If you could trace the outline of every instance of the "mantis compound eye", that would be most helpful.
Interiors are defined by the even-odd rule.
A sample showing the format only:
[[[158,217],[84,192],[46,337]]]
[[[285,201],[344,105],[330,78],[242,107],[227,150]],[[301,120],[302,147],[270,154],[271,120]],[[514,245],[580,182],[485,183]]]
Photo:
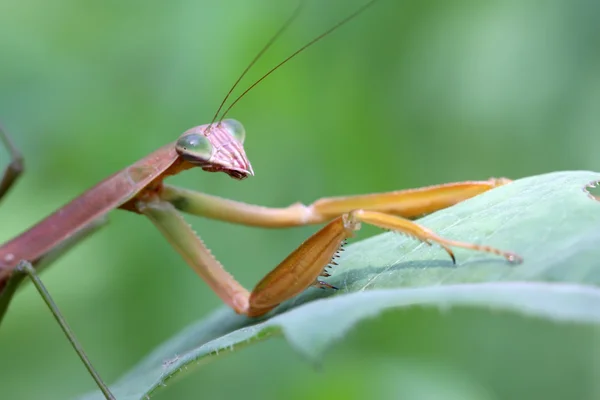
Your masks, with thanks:
[[[209,139],[202,134],[193,133],[193,134],[186,135],[179,138],[176,143],[176,150],[185,160],[193,162],[194,161],[207,161],[211,158],[213,151],[213,147]]]
[[[226,119],[221,122],[225,130],[241,143],[243,144],[246,136],[245,130],[242,124],[236,120],[232,119]]]

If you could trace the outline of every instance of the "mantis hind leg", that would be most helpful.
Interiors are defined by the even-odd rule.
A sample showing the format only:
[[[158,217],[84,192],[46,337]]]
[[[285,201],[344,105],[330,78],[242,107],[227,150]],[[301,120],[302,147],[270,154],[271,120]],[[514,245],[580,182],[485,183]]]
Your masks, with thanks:
[[[84,351],[81,345],[57,306],[39,277],[34,267],[28,261],[21,261],[16,268],[16,271],[23,276],[29,276],[32,282],[57,321],[74,349],[103,394],[107,400],[111,400],[115,399],[105,383],[95,369]]]
[[[0,325],[6,313],[11,300],[27,276],[29,276],[37,290],[47,305],[69,341],[76,352],[88,370],[90,374],[106,398],[110,400],[115,399],[89,360],[82,347],[77,339],[57,306],[38,276],[38,272],[70,249],[75,245],[96,231],[107,222],[105,218],[100,218],[85,227],[74,235],[46,254],[37,261],[35,267],[29,262],[24,260],[20,261],[5,286],[0,288]]]
[[[0,199],[5,195],[14,184],[18,178],[22,173],[24,169],[24,160],[22,155],[12,141],[8,134],[0,124],[0,139],[10,155],[10,162],[4,170],[0,178]]]

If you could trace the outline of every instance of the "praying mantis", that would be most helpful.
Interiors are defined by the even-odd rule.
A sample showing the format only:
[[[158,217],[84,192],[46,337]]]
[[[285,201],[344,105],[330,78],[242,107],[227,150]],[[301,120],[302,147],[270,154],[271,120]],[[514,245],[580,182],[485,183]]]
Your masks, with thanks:
[[[489,246],[445,238],[413,221],[416,217],[442,209],[509,182],[504,178],[453,183],[393,192],[320,199],[309,205],[296,204],[281,208],[270,208],[243,203],[169,185],[164,179],[190,169],[199,168],[208,172],[222,172],[236,180],[243,180],[255,174],[244,148],[246,133],[241,123],[224,117],[237,100],[218,118],[220,107],[211,123],[194,127],[183,133],[179,138],[104,180],[45,219],[0,247],[0,295],[22,259],[36,267],[54,257],[63,244],[81,239],[94,224],[112,210],[121,209],[147,217],[193,270],[199,275],[221,300],[236,312],[251,317],[260,317],[311,286],[335,290],[324,278],[330,275],[326,270],[344,242],[364,223],[406,234],[429,245],[438,244],[455,261],[452,246],[494,254],[505,258],[510,262],[520,262],[521,258],[516,254]],[[180,212],[242,225],[272,228],[325,224],[288,256],[259,282],[252,291],[248,291],[230,275],[183,219]],[[0,186],[0,198],[12,187],[22,170],[22,158],[6,132],[0,129],[0,136],[13,159],[4,172]],[[353,18],[378,0],[373,0],[269,71],[265,76],[319,39]]]

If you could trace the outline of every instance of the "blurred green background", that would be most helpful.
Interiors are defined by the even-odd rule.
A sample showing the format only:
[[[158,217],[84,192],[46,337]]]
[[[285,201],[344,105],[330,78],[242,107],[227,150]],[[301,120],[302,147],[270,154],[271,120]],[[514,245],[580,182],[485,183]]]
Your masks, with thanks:
[[[321,196],[374,192],[494,176],[520,177],[563,169],[600,169],[600,45],[600,3],[592,1],[383,1],[284,67],[257,87],[229,115],[243,122],[247,131],[246,149],[257,176],[242,182],[193,170],[171,179],[172,183],[226,197],[269,206],[282,206],[298,201],[308,203]],[[0,207],[0,242],[9,239],[105,177],[172,140],[191,126],[207,123],[238,74],[295,8],[296,1],[254,0],[175,0],[168,2],[126,1],[83,2],[72,0],[0,0],[0,118],[26,157],[27,173]],[[461,327],[474,325],[484,313],[464,310],[453,317],[410,311],[363,326],[329,355],[322,366],[312,365],[289,349],[282,339],[267,341],[212,363],[155,398],[400,398],[518,398],[517,393],[546,388],[546,398],[588,398],[600,388],[582,387],[572,380],[560,392],[561,364],[573,365],[572,376],[585,377],[590,371],[577,371],[579,352],[567,351],[569,344],[600,342],[588,329],[563,330],[552,324],[499,314],[482,328],[489,336],[464,336]],[[147,220],[119,210],[111,215],[111,224],[64,257],[42,277],[106,381],[113,381],[165,339],[222,304],[179,258]],[[29,286],[18,295],[0,331],[0,386],[5,399],[65,399],[95,387],[37,294]],[[187,217],[221,261],[246,287],[251,287],[314,229],[261,230]],[[242,88],[303,44],[357,8],[364,0],[340,0],[324,2],[309,1],[300,18],[249,74]],[[501,380],[499,373],[513,367],[519,376],[539,367],[554,371],[540,382]],[[510,341],[521,358],[513,359],[500,344]],[[490,363],[473,360],[473,349],[489,355]],[[534,362],[551,351],[556,359],[541,366]],[[377,232],[367,229],[360,238]],[[8,160],[1,149],[2,165]]]

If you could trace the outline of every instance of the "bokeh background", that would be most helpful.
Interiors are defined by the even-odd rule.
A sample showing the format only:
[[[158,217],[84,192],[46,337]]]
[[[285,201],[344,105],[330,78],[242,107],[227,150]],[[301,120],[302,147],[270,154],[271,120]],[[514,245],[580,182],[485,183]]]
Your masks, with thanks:
[[[383,1],[290,63],[253,90],[229,115],[243,122],[247,130],[246,148],[257,176],[242,182],[193,170],[171,179],[171,183],[242,201],[273,206],[312,201],[321,196],[374,192],[494,176],[519,177],[565,169],[600,169],[600,3],[592,1]],[[9,239],[106,176],[176,138],[183,130],[209,121],[227,90],[253,56],[294,10],[296,1],[256,0],[203,0],[82,2],[74,0],[0,0],[0,118],[26,157],[27,173],[0,206],[0,242]],[[564,331],[552,324],[499,313],[481,327],[488,336],[465,335],[465,326],[474,328],[480,312],[465,310],[450,314],[409,311],[364,325],[328,354],[323,365],[310,365],[279,339],[265,342],[217,360],[155,397],[159,399],[202,398],[401,398],[517,398],[529,388],[538,395],[547,386],[546,398],[588,398],[599,389],[571,381],[555,387],[561,371],[531,383],[526,370],[553,367],[535,362],[551,352],[556,363],[576,366],[585,349],[567,350],[594,334],[587,330]],[[111,215],[110,225],[65,256],[42,276],[105,380],[113,381],[162,341],[222,305],[218,299],[184,264],[146,219],[118,210]],[[37,294],[29,286],[18,295],[0,331],[0,388],[4,399],[65,399],[95,387]],[[278,231],[241,227],[188,216],[188,220],[229,270],[249,288],[315,229],[311,227]],[[364,0],[322,1],[308,1],[301,17],[252,70],[242,88],[307,41],[357,8]],[[512,368],[520,379],[507,382],[501,372]],[[499,343],[511,339],[516,360]],[[574,371],[574,376],[590,378],[589,371]],[[488,354],[489,364],[472,353]],[[0,150],[2,164],[7,162],[6,151]],[[361,238],[377,232],[366,228]]]

